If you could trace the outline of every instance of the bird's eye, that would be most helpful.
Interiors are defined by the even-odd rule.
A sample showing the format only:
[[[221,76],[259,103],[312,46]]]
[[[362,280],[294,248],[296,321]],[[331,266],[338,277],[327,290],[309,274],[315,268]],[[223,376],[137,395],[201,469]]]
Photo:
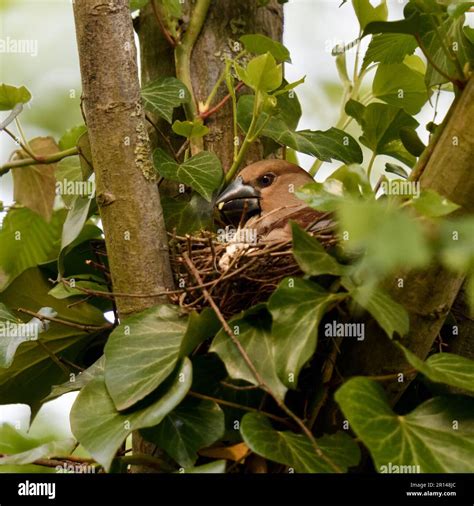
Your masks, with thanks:
[[[260,177],[258,181],[260,187],[267,187],[271,185],[275,178],[274,174],[273,174],[269,173],[271,174],[266,174]]]

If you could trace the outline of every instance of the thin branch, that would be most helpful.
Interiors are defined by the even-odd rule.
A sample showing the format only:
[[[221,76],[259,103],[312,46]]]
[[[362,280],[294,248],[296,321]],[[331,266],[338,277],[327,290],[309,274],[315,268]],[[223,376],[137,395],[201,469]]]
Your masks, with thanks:
[[[92,332],[114,328],[112,324],[105,324],[101,326],[85,325],[60,319],[53,317],[46,316],[27,309],[21,308],[17,308],[17,311],[37,318],[42,321],[46,320],[50,321],[73,328],[85,331],[86,332]]]
[[[223,405],[246,411],[264,414],[266,416],[276,421],[292,428],[294,426],[286,419],[265,411],[255,408],[237,403],[214,397],[198,393],[199,392],[189,391],[188,394],[192,397],[198,398],[202,400],[207,400]]]
[[[158,7],[156,1],[157,0],[152,0],[151,4],[153,9],[154,15],[161,30],[164,36],[172,48],[175,48],[177,44],[177,41],[173,38],[171,34],[165,25],[160,12],[158,11]]]

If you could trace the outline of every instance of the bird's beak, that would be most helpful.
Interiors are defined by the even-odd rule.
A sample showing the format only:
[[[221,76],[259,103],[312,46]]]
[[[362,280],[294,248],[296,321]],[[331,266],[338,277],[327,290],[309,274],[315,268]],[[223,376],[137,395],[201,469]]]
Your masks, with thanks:
[[[217,197],[216,204],[217,209],[226,215],[232,215],[240,217],[244,211],[247,217],[253,214],[260,212],[260,207],[259,202],[260,196],[260,192],[252,186],[244,183],[242,177],[239,176],[226,187],[221,194]]]

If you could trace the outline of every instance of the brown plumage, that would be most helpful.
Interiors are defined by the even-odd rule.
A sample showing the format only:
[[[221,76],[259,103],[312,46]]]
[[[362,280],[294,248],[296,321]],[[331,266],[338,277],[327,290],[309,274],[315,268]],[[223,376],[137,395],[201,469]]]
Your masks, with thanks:
[[[309,207],[295,195],[295,191],[300,187],[314,180],[305,170],[298,166],[284,160],[264,160],[252,164],[244,168],[237,177],[219,196],[216,203],[220,211],[234,219],[234,223],[243,223],[245,228],[254,230],[259,241],[279,241],[291,239],[291,232],[289,221],[294,221],[304,228],[313,225],[318,228],[328,225],[329,220],[322,218],[323,214]],[[323,219],[318,222],[319,217]]]

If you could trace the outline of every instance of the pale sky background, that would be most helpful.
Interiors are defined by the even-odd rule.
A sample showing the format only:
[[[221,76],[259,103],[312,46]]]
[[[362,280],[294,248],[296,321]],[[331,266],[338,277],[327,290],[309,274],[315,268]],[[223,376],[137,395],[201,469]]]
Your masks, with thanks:
[[[26,54],[0,54],[0,83],[28,86],[34,98],[21,116],[23,126],[29,138],[41,135],[54,135],[57,140],[63,131],[83,122],[79,111],[80,79],[71,0],[0,0],[0,38],[31,39],[38,41],[38,53],[36,57]],[[291,52],[292,64],[285,67],[286,78],[291,82],[306,74],[306,82],[296,90],[304,110],[299,129],[326,130],[336,123],[339,111],[339,103],[335,92],[328,95],[328,90],[337,90],[338,78],[334,60],[330,50],[338,43],[347,43],[358,37],[358,24],[350,2],[339,8],[340,0],[290,0],[285,6],[285,19],[284,42]],[[27,424],[29,408],[8,410],[0,407],[0,423],[6,419],[21,420],[23,428]],[[428,104],[417,117],[421,125],[418,133],[426,143],[427,135],[424,125],[433,119],[433,108]],[[0,134],[0,164],[4,163],[15,148],[13,141],[4,134]],[[0,178],[0,200],[9,205],[12,200],[12,193],[10,175]],[[405,1],[388,0],[390,19],[400,19]],[[451,100],[451,94],[441,93],[438,119],[443,117]],[[309,169],[315,159],[300,154],[299,159],[302,166]],[[321,176],[327,176],[331,168],[341,164],[324,164]],[[57,418],[59,404],[49,406],[51,418]],[[383,167],[386,160],[379,156],[376,169]],[[353,50],[348,57],[349,70],[354,56]],[[0,111],[0,120],[8,114]],[[65,405],[70,406],[72,400],[70,396]],[[66,418],[61,418],[63,425],[68,423]],[[378,1],[371,1],[375,6]]]

